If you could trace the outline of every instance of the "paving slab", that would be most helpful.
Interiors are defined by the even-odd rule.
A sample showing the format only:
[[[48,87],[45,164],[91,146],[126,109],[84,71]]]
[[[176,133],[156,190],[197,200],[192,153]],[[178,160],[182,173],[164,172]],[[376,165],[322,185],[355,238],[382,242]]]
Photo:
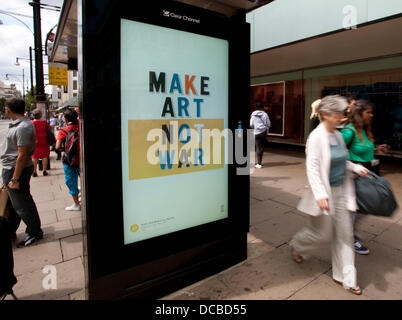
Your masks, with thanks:
[[[44,193],[40,193],[33,196],[35,203],[38,204],[44,202],[55,200],[53,192],[42,192]]]
[[[54,242],[46,242],[42,240],[35,243],[28,247],[14,249],[14,271],[17,276],[37,270],[41,269],[46,265],[52,264],[56,264],[62,262],[62,256],[60,244],[58,241]]]
[[[323,274],[302,288],[289,298],[289,300],[368,300],[369,298],[364,295],[358,296],[351,293],[347,291],[341,286],[335,283],[327,274]]]
[[[43,211],[39,212],[41,223],[42,226],[52,224],[58,222],[56,212],[55,210],[50,210],[48,211]]]
[[[394,249],[402,250],[402,225],[397,223],[394,223],[387,229],[375,238],[374,241],[385,245],[391,248],[396,248]]]
[[[71,301],[72,300],[85,300],[85,289],[82,289],[69,295]]]
[[[72,225],[74,233],[74,234],[78,234],[82,233],[82,218],[80,215],[79,217],[75,217],[70,219],[70,221]]]
[[[269,220],[255,225],[250,228],[250,232],[256,237],[275,247],[278,247],[290,241],[290,240],[294,234],[307,224],[308,219],[299,215],[290,212],[277,217],[275,217]]]
[[[256,239],[256,240],[249,243],[248,242],[247,253],[247,259],[250,260],[254,258],[258,257],[275,249],[274,247],[266,243],[260,239]]]
[[[292,209],[295,209],[300,201],[301,197],[301,196],[294,194],[283,194],[276,197],[272,198],[272,200],[278,203],[286,205],[292,207]]]
[[[250,206],[254,205],[260,202],[261,201],[254,198],[250,197]]]
[[[74,235],[74,233],[72,225],[71,226],[70,220],[65,220],[49,225],[45,226],[42,228],[44,232],[44,237],[46,241],[52,241]]]
[[[313,258],[301,264],[297,264],[291,259],[289,246],[282,246],[282,247],[269,252],[249,261],[233,269],[229,272],[217,276],[226,286],[234,292],[236,298],[255,300],[278,299],[285,299],[293,294],[323,273],[328,270],[329,264],[323,262]]]
[[[227,286],[223,282],[216,278],[212,278],[205,282],[201,285],[194,287],[190,289],[179,290],[179,295],[172,297],[166,297],[166,300],[170,299],[179,300],[222,300],[230,298],[234,294],[232,290]]]
[[[37,203],[37,208],[39,212],[52,210],[63,209],[66,207],[64,199],[56,199],[58,200],[44,201],[46,202]]]
[[[277,196],[282,195],[284,191],[282,189],[273,187],[259,186],[260,187],[250,189],[250,196],[255,199],[262,201],[266,200],[271,199]]]
[[[378,235],[382,233],[387,229],[392,226],[393,222],[389,220],[380,219],[380,218],[374,216],[368,215],[360,215],[356,222],[355,227],[358,231],[362,231],[373,234]]]
[[[250,207],[250,223],[252,226],[271,219],[289,211],[293,210],[293,208],[287,205],[282,204],[271,200],[267,200],[263,201],[260,201]]]
[[[60,240],[62,253],[63,257],[63,261],[67,261],[75,258],[83,256],[83,251],[82,234],[77,234],[77,235],[66,237]]]
[[[43,273],[42,269],[29,273],[25,273],[17,278],[18,282],[14,287],[14,292],[19,299],[24,300],[53,300],[65,297],[84,288],[84,271],[80,257],[72,260],[53,265],[56,267],[56,278],[57,284],[56,289],[45,289],[43,285],[44,279],[50,274]]]
[[[380,244],[373,240],[367,244],[370,249],[370,254],[365,256],[357,255],[356,258],[356,266],[358,279],[358,283],[363,289],[365,295],[371,299],[391,299],[402,300],[402,251],[390,248],[386,245]]]
[[[82,212],[80,211],[68,211],[64,209],[66,208],[61,208],[63,209],[58,209],[56,210],[57,220],[60,221],[72,219],[77,218],[81,218],[82,214]],[[73,203],[72,202],[67,205],[71,205]]]

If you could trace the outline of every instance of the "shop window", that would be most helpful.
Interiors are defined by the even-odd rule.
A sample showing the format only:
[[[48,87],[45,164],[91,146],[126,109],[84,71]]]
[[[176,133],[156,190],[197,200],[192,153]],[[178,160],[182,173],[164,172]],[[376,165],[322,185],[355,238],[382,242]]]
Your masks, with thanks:
[[[262,85],[252,86],[251,91],[251,101],[252,111],[254,111],[254,105],[255,101],[259,101],[263,103],[265,111],[266,111],[269,117],[271,122],[270,135],[284,136],[284,108],[285,110],[284,101],[284,95],[285,87],[284,82],[279,82],[277,83],[271,83]]]
[[[285,81],[252,86],[251,89],[251,111],[254,111],[254,101],[262,101],[265,110],[269,116],[271,121],[270,136],[291,142],[298,143],[303,143],[304,135],[304,103],[303,80],[295,80],[293,81]]]
[[[375,105],[374,116],[372,122],[372,131],[374,135],[376,144],[387,144],[390,148],[390,154],[402,154],[402,68],[390,70],[353,74],[319,78],[313,80],[315,84],[313,94],[314,96],[319,97],[334,94],[338,94],[351,97],[355,99],[363,99],[371,101]]]

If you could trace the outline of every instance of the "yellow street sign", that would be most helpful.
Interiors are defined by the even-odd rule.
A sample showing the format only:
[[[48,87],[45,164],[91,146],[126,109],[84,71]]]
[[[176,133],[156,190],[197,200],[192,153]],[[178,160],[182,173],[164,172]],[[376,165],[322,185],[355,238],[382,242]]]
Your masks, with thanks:
[[[54,85],[67,86],[68,84],[68,69],[64,67],[57,67],[53,65],[49,64],[49,73],[48,71],[49,77],[49,83],[50,85]]]

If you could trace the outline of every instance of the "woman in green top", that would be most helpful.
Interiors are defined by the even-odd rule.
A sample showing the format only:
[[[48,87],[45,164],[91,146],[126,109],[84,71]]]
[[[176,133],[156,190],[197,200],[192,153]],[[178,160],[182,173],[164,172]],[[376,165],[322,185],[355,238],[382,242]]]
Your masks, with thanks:
[[[386,145],[381,145],[376,148],[374,142],[374,138],[371,129],[371,120],[373,116],[373,106],[369,101],[363,100],[357,100],[352,104],[348,118],[348,123],[341,132],[345,142],[349,150],[349,156],[350,160],[363,166],[379,175],[378,166],[374,164],[374,152],[384,153],[388,150]]]
[[[341,132],[344,139],[345,143],[349,150],[349,159],[354,162],[362,165],[371,171],[379,175],[379,166],[375,164],[374,157],[375,152],[383,153],[387,152],[387,145],[381,145],[376,148],[374,142],[374,138],[371,129],[371,122],[374,109],[373,104],[365,100],[356,100],[351,106],[348,118],[348,123]],[[355,252],[362,254],[368,254],[369,250],[360,243],[359,238],[355,236]],[[354,220],[356,221],[356,215]]]

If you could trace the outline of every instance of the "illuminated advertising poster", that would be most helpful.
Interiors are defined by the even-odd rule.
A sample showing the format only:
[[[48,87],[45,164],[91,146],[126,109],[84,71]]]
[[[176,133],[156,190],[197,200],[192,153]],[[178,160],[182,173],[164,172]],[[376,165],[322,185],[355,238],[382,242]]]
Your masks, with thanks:
[[[122,158],[124,229],[124,243],[128,244],[227,218],[228,214],[228,167],[225,163],[226,146],[223,137],[224,128],[228,128],[228,41],[220,39],[139,22],[121,19],[121,90]]]

